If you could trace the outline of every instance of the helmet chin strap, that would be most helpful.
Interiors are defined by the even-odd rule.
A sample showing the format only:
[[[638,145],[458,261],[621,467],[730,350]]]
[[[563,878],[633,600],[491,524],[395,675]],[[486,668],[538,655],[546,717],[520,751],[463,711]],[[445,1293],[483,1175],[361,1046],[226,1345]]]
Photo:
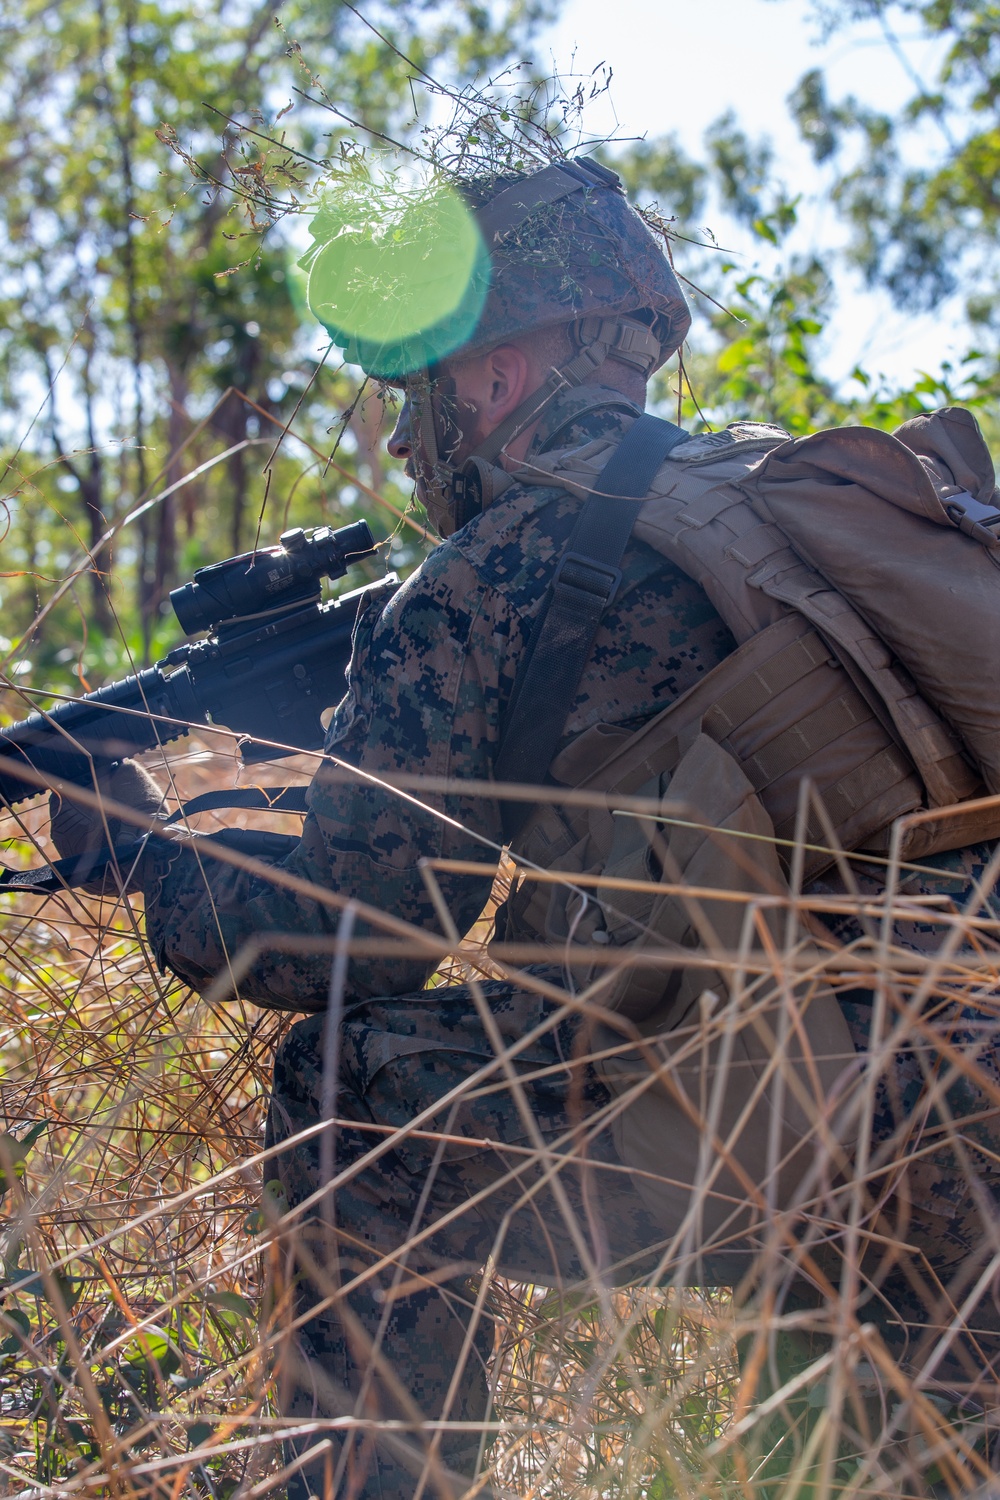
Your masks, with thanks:
[[[532,426],[561,392],[586,384],[610,357],[648,376],[660,358],[661,344],[652,329],[637,319],[625,317],[602,318],[594,315],[574,323],[569,331],[579,351],[566,364],[554,369],[546,381],[527,396],[488,437],[478,444],[461,467],[454,465],[442,451],[446,440],[439,431],[434,393],[443,382],[424,371],[407,385],[413,409],[415,448],[424,453],[425,506],[440,535],[447,536],[480,513],[513,481],[496,462],[506,447],[528,428]]]
[[[453,498],[453,489],[457,468],[445,455],[461,438],[446,411],[439,416],[435,395],[446,401],[454,396],[453,383],[445,377],[435,376],[427,369],[408,377],[406,391],[411,411],[411,432],[415,465],[418,471],[428,517],[439,535],[448,537],[456,528]],[[444,389],[450,383],[453,390]]]
[[[472,456],[491,462],[496,460],[506,446],[528,427],[532,425],[561,391],[583,385],[594,376],[608,358],[615,359],[648,376],[660,356],[660,341],[649,327],[637,320],[623,317],[601,318],[594,316],[571,324],[571,335],[578,346],[578,353],[564,365],[553,370],[545,383],[525,399],[474,451]]]

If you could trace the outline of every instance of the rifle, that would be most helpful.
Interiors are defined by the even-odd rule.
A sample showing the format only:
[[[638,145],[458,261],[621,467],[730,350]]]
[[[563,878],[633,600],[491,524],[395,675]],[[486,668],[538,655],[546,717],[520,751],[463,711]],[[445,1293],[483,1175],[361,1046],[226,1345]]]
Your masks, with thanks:
[[[184,737],[202,724],[236,731],[245,765],[324,747],[323,712],[342,698],[360,598],[374,589],[386,599],[399,586],[396,575],[323,603],[321,580],[343,578],[352,564],[377,549],[366,521],[339,528],[293,529],[282,534],[277,547],[249,552],[197,570],[192,580],[170,593],[170,603],[185,634],[205,633],[203,638],[178,645],[153,667],[29,717],[0,732],[0,803],[12,808],[58,781],[94,788],[96,775],[124,758]],[[106,849],[31,871],[0,870],[0,891],[48,893],[100,876],[116,857],[123,864],[141,848],[142,840],[116,851]],[[290,788],[285,799],[255,790],[205,794],[174,816],[220,806],[255,806],[302,811],[301,788]],[[282,835],[256,833],[238,843],[252,853],[286,853],[290,841]],[[12,761],[31,769],[22,780]],[[229,844],[240,829],[221,836]]]

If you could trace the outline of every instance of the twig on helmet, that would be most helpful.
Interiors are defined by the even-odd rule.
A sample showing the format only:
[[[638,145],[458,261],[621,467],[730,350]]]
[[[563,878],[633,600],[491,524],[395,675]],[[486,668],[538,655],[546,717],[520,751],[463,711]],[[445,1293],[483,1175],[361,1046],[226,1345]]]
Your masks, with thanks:
[[[279,145],[286,151],[311,165],[322,168],[328,164],[322,159],[314,157],[287,143],[283,136],[278,140],[253,128],[207,101],[202,101],[203,107],[224,120],[241,134],[256,138],[271,146]]]
[[[306,102],[317,106],[336,116],[356,130],[391,147],[406,157],[429,160],[413,147],[402,143],[387,134],[351,117],[344,111],[327,100],[315,98],[304,90],[297,87],[292,90]],[[329,167],[328,161],[323,167]]]

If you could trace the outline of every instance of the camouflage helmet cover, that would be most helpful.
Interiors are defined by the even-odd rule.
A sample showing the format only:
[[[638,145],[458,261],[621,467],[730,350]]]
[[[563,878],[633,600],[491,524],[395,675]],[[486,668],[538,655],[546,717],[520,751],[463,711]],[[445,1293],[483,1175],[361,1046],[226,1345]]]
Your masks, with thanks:
[[[595,316],[647,315],[662,346],[655,370],[681,346],[690,326],[690,313],[664,249],[626,198],[618,176],[598,163],[586,158],[560,163],[506,187],[477,208],[476,216],[491,254],[492,277],[480,320],[466,348],[490,348],[515,334]],[[574,177],[580,179],[581,190],[535,206],[520,223],[509,224],[519,213],[524,189],[537,191]]]
[[[649,372],[658,367],[681,345],[690,325],[689,311],[670,263],[651,231],[628,203],[617,175],[589,158],[555,162],[533,174],[459,183],[459,190],[473,211],[484,248],[461,304],[436,326],[398,340],[372,341],[345,336],[314,303],[313,308],[347,356],[374,377],[394,382],[434,364],[447,353],[489,348],[517,334],[595,317],[635,315],[649,324],[661,349]]]

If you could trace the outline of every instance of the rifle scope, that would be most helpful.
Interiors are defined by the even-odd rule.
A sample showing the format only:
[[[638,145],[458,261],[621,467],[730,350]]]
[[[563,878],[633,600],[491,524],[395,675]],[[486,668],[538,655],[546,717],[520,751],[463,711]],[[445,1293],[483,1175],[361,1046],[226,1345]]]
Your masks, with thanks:
[[[343,578],[351,562],[375,552],[375,542],[367,522],[359,521],[335,530],[325,526],[308,531],[298,527],[281,535],[278,547],[255,550],[196,570],[192,581],[171,592],[170,600],[176,616],[185,633],[194,634],[237,619],[269,612],[319,595],[322,578]]]

